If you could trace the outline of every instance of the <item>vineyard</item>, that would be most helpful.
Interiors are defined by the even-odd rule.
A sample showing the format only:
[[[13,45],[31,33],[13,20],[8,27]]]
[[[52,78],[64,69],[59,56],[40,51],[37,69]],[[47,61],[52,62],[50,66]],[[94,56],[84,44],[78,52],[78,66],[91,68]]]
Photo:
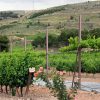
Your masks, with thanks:
[[[45,9],[44,10],[20,11],[17,12],[15,11],[0,12],[0,100],[3,96],[5,100],[6,95],[8,97],[7,100],[8,100],[9,96],[17,98],[22,98],[26,100],[46,100],[50,99],[51,100],[86,100],[96,100],[100,98],[100,40],[100,1],[88,1],[88,2],[73,4],[64,5]],[[86,98],[84,95],[83,99],[79,96],[81,91],[82,91],[88,92]],[[88,99],[89,93],[92,99]],[[48,99],[45,99],[44,94]],[[93,95],[96,99],[92,98]],[[78,95],[79,99],[76,98]],[[25,99],[28,98],[30,99]]]
[[[45,63],[46,63],[45,59],[46,55],[44,51],[38,52],[40,51],[32,51],[28,52],[25,52],[21,53],[15,52],[11,54],[12,53],[4,53],[4,52],[0,54],[0,84],[2,87],[5,86],[7,87],[8,86],[12,89],[16,88],[15,87],[19,88],[20,87],[22,88],[26,86],[28,81],[28,70],[30,67],[34,67],[38,70],[40,66],[43,66],[45,69]],[[49,67],[55,67],[56,69],[60,71],[64,70],[73,72],[74,67],[77,67],[76,62],[76,53],[72,52],[74,53],[62,53],[49,55]],[[91,73],[95,74],[96,73],[100,73],[100,53],[98,52],[89,52],[87,53],[83,52],[82,55],[82,72]],[[6,91],[7,93],[7,90]]]
[[[100,48],[100,38],[98,38],[96,39],[94,35],[94,38],[90,38],[85,40],[81,40],[81,42],[79,45],[78,41],[78,37],[73,38],[71,37],[67,40],[69,40],[69,45],[64,47],[60,48],[60,51],[64,52],[68,51],[77,50],[77,48],[83,49],[86,48],[90,48],[93,52],[93,50],[97,50],[97,52]]]

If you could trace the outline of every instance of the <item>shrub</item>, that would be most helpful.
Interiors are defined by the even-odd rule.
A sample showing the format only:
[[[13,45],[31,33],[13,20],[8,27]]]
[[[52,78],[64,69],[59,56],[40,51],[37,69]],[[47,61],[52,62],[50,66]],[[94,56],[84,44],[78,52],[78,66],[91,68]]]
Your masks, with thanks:
[[[46,36],[43,32],[43,34],[41,33],[40,35],[36,35],[33,41],[32,42],[32,46],[38,47],[39,45],[41,48],[45,47],[46,41]],[[48,37],[48,43],[49,47],[58,47],[59,43],[58,42],[58,36],[57,35],[49,34]]]
[[[9,49],[9,38],[8,40],[7,36],[0,36],[0,51],[8,51]]]
[[[55,96],[59,99],[57,100],[71,100],[67,98],[69,97],[67,97],[68,95],[67,96],[66,86],[64,85],[64,81],[60,76],[59,74],[58,76],[58,74],[54,76],[52,80],[53,80],[53,83],[51,83],[47,77],[47,75],[43,73],[43,74],[40,75],[40,76],[43,80],[44,81],[45,81],[47,86],[51,91],[54,95]]]
[[[64,7],[60,7],[60,8],[55,7],[55,8],[44,10],[34,13],[31,17],[30,15],[30,19],[38,17],[42,15],[48,14],[52,14],[52,13],[64,10],[66,9]]]

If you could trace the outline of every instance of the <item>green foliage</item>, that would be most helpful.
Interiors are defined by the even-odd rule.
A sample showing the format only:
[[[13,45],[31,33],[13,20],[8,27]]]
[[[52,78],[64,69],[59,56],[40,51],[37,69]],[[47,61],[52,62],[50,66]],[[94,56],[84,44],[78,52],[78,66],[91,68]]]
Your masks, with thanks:
[[[90,20],[91,19],[87,18],[86,17],[85,22],[89,22]]]
[[[100,49],[100,44],[99,46],[100,40],[99,38],[95,39],[95,37],[87,39],[88,40],[81,40],[80,44],[78,44],[78,38],[76,37],[77,38],[72,38],[72,36],[69,40],[69,46],[63,47],[59,49],[61,52],[71,51],[76,50],[79,48],[82,48],[80,49],[85,48],[98,49]]]
[[[60,34],[59,37],[59,42],[62,46],[65,45],[69,45],[69,41],[70,37],[73,37],[74,38],[78,36],[78,30],[76,29],[68,29],[70,30],[66,29],[63,29]],[[89,30],[84,29],[82,32],[82,39],[85,40],[89,38],[89,37],[93,38],[95,35],[95,38],[99,38],[100,36],[100,28],[95,28],[97,29]]]
[[[66,46],[59,49],[61,52],[71,51],[72,50],[76,50],[78,46],[78,38],[77,37],[73,38],[71,36],[68,40],[69,42],[69,46]]]
[[[9,49],[9,40],[7,36],[0,36],[0,52],[3,51],[8,51]]]
[[[76,55],[74,54],[68,53],[70,54],[66,53],[63,53],[61,54],[49,56],[49,58],[50,66],[54,67],[59,71],[65,70],[68,71],[73,71],[73,67],[75,66],[75,60],[76,56],[75,58]]]
[[[18,87],[22,88],[26,86],[28,81],[28,72],[29,74],[28,70],[29,68],[34,66],[35,64],[33,63],[34,59],[32,58],[31,53],[26,52],[23,54],[24,53],[19,54],[21,53],[15,53],[11,55],[9,54],[5,54],[5,55],[0,57],[0,83],[2,86],[6,85],[4,86],[8,86],[12,88],[13,90],[16,86],[18,89]],[[38,62],[37,60],[37,64],[38,66]],[[40,61],[39,64],[41,63]]]
[[[0,54],[0,85],[5,86],[9,86],[13,89],[17,87],[18,89],[18,87],[22,88],[26,86],[27,85],[28,77],[28,69],[31,67],[35,67],[37,71],[41,65],[42,66],[45,68],[46,61],[45,58],[45,52],[31,51],[33,52],[29,51],[31,52],[21,52],[8,53],[4,52]],[[63,53],[55,55],[49,55],[49,66],[54,67],[58,70],[62,70],[71,71],[73,72],[74,71],[74,67],[76,67],[76,53],[72,53],[68,52],[69,53]],[[93,74],[98,73],[100,73],[100,53],[98,52],[86,52],[88,53],[83,52],[81,56],[82,56],[82,72],[93,73]],[[55,86],[55,88],[60,88],[60,87],[64,88],[63,87],[61,79],[59,82],[55,80],[57,79],[58,81],[59,79],[60,78],[56,77],[54,79],[54,84],[58,84],[58,87]],[[51,88],[51,84],[50,83],[46,77],[47,76],[43,76],[44,82],[45,80],[48,84],[46,85],[50,88]],[[60,96],[64,95],[59,93],[63,93],[63,90],[56,91],[57,95],[59,94]],[[59,83],[56,83],[57,82]]]
[[[52,85],[53,86],[49,80],[47,74],[43,72],[40,74],[39,74],[38,78],[41,78],[45,83],[46,81],[46,86],[50,89],[52,89]]]
[[[72,38],[70,37],[74,37],[77,36],[78,32],[79,31],[75,29],[69,30],[65,30],[67,29],[63,30],[62,31],[60,35],[53,34],[49,34],[48,38],[49,40],[49,47],[60,47],[64,45],[68,45],[70,41],[68,40]],[[34,39],[32,43],[32,45],[36,47],[40,46],[41,47],[45,47],[46,37],[44,33],[40,33],[42,34],[36,34]],[[78,41],[74,40],[76,44],[76,42]],[[77,39],[76,37],[75,39]]]
[[[99,59],[100,61],[99,55],[100,57],[100,54],[95,52],[96,53],[91,54],[93,53],[86,53],[82,54],[82,71],[88,73],[95,73],[93,74],[97,73],[100,73],[100,63]]]
[[[42,34],[43,33],[36,35],[33,41],[32,40],[32,45],[36,47],[40,47],[39,46],[42,48],[45,47],[46,41],[46,35],[44,33]],[[48,39],[48,43],[49,47],[58,47],[59,43],[58,42],[58,36],[57,35],[49,34],[48,37],[49,41]]]
[[[26,28],[28,28],[33,25],[33,24],[30,20],[27,24]]]
[[[66,8],[62,7],[58,8],[57,7],[52,9],[43,10],[39,12],[34,13],[30,18],[30,19],[41,16],[42,15],[48,14],[52,14],[52,13],[64,10]]]
[[[74,18],[74,16],[70,16],[70,20],[73,20]]]
[[[10,17],[13,18],[18,18],[18,14],[17,13],[9,12],[0,12],[0,16],[2,19],[6,19]]]
[[[98,49],[99,47],[100,49],[100,39],[99,37],[96,41]]]
[[[35,36],[33,42],[32,40],[32,45],[36,47],[40,46],[41,47],[45,47],[46,38],[44,33],[40,33],[42,34],[39,34]]]
[[[89,47],[94,49],[99,48],[97,46],[95,36],[93,39],[91,38],[88,39],[87,42],[89,46]]]
[[[73,29],[69,30],[71,29],[67,30],[69,29],[66,29],[62,30],[60,35],[59,38],[59,43],[61,43],[61,45],[68,45],[69,43],[68,39],[71,37],[76,37],[78,34],[78,30],[77,29]]]
[[[62,78],[58,75],[56,75],[55,77],[54,75],[53,82],[53,89],[52,87],[54,94],[55,92],[56,97],[57,95],[58,100],[69,100],[67,99],[67,95],[66,86],[65,87],[64,82]]]
[[[80,46],[80,48],[88,48],[89,46],[88,42],[85,40],[83,41],[81,41]]]
[[[64,84],[64,81],[59,75],[55,75],[52,80],[53,80],[52,84],[47,77],[47,75],[43,73],[38,77],[41,77],[41,79],[44,79],[42,80],[46,82],[46,85],[51,91],[54,95],[55,96],[59,99],[57,100],[71,100],[69,99],[68,99],[67,95],[68,96],[67,94],[66,87]]]
[[[96,28],[89,31],[91,37],[95,36],[95,38],[99,38],[100,36],[100,28]]]

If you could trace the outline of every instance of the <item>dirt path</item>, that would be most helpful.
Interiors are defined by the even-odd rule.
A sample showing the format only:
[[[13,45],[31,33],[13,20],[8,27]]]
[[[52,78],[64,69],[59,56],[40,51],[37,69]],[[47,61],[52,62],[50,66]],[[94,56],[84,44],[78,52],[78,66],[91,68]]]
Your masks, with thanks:
[[[100,83],[100,73],[96,74],[93,76],[93,74],[87,74],[87,76],[85,72],[83,75],[82,73],[82,79],[81,77],[82,82],[95,82]],[[64,74],[64,79],[70,81],[72,81],[72,73],[70,73],[70,76],[68,72],[65,76]],[[78,75],[77,74],[77,76],[78,76]]]
[[[50,92],[50,90],[44,87],[34,86],[35,87],[30,87],[30,91],[29,95],[24,97],[25,98],[12,97],[4,94],[0,94],[0,100],[57,100],[57,98],[53,96],[52,95]],[[100,93],[96,94],[92,92],[80,91],[78,91],[78,95],[76,95],[76,100],[100,100]]]

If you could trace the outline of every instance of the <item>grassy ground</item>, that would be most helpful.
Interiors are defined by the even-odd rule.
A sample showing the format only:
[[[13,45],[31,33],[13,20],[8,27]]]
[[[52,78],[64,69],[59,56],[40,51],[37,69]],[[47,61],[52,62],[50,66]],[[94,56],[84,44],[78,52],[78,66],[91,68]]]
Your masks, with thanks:
[[[100,7],[100,1],[96,2],[89,2],[78,4],[68,5],[64,5],[65,10],[60,11],[50,14],[46,14],[32,19],[28,19],[31,14],[32,16],[32,12],[29,12],[25,13],[23,17],[18,19],[8,19],[0,21],[0,27],[4,25],[7,25],[12,24],[13,26],[13,27],[2,29],[1,28],[0,33],[5,34],[12,34],[10,33],[17,34],[35,34],[40,32],[44,32],[46,31],[46,27],[45,27],[49,22],[49,26],[50,24],[51,26],[49,30],[50,34],[51,33],[59,34],[61,30],[61,29],[66,28],[78,28],[78,24],[79,14],[81,13],[83,14],[82,19],[82,29],[91,29],[95,28],[100,27],[100,9],[99,11]]]

